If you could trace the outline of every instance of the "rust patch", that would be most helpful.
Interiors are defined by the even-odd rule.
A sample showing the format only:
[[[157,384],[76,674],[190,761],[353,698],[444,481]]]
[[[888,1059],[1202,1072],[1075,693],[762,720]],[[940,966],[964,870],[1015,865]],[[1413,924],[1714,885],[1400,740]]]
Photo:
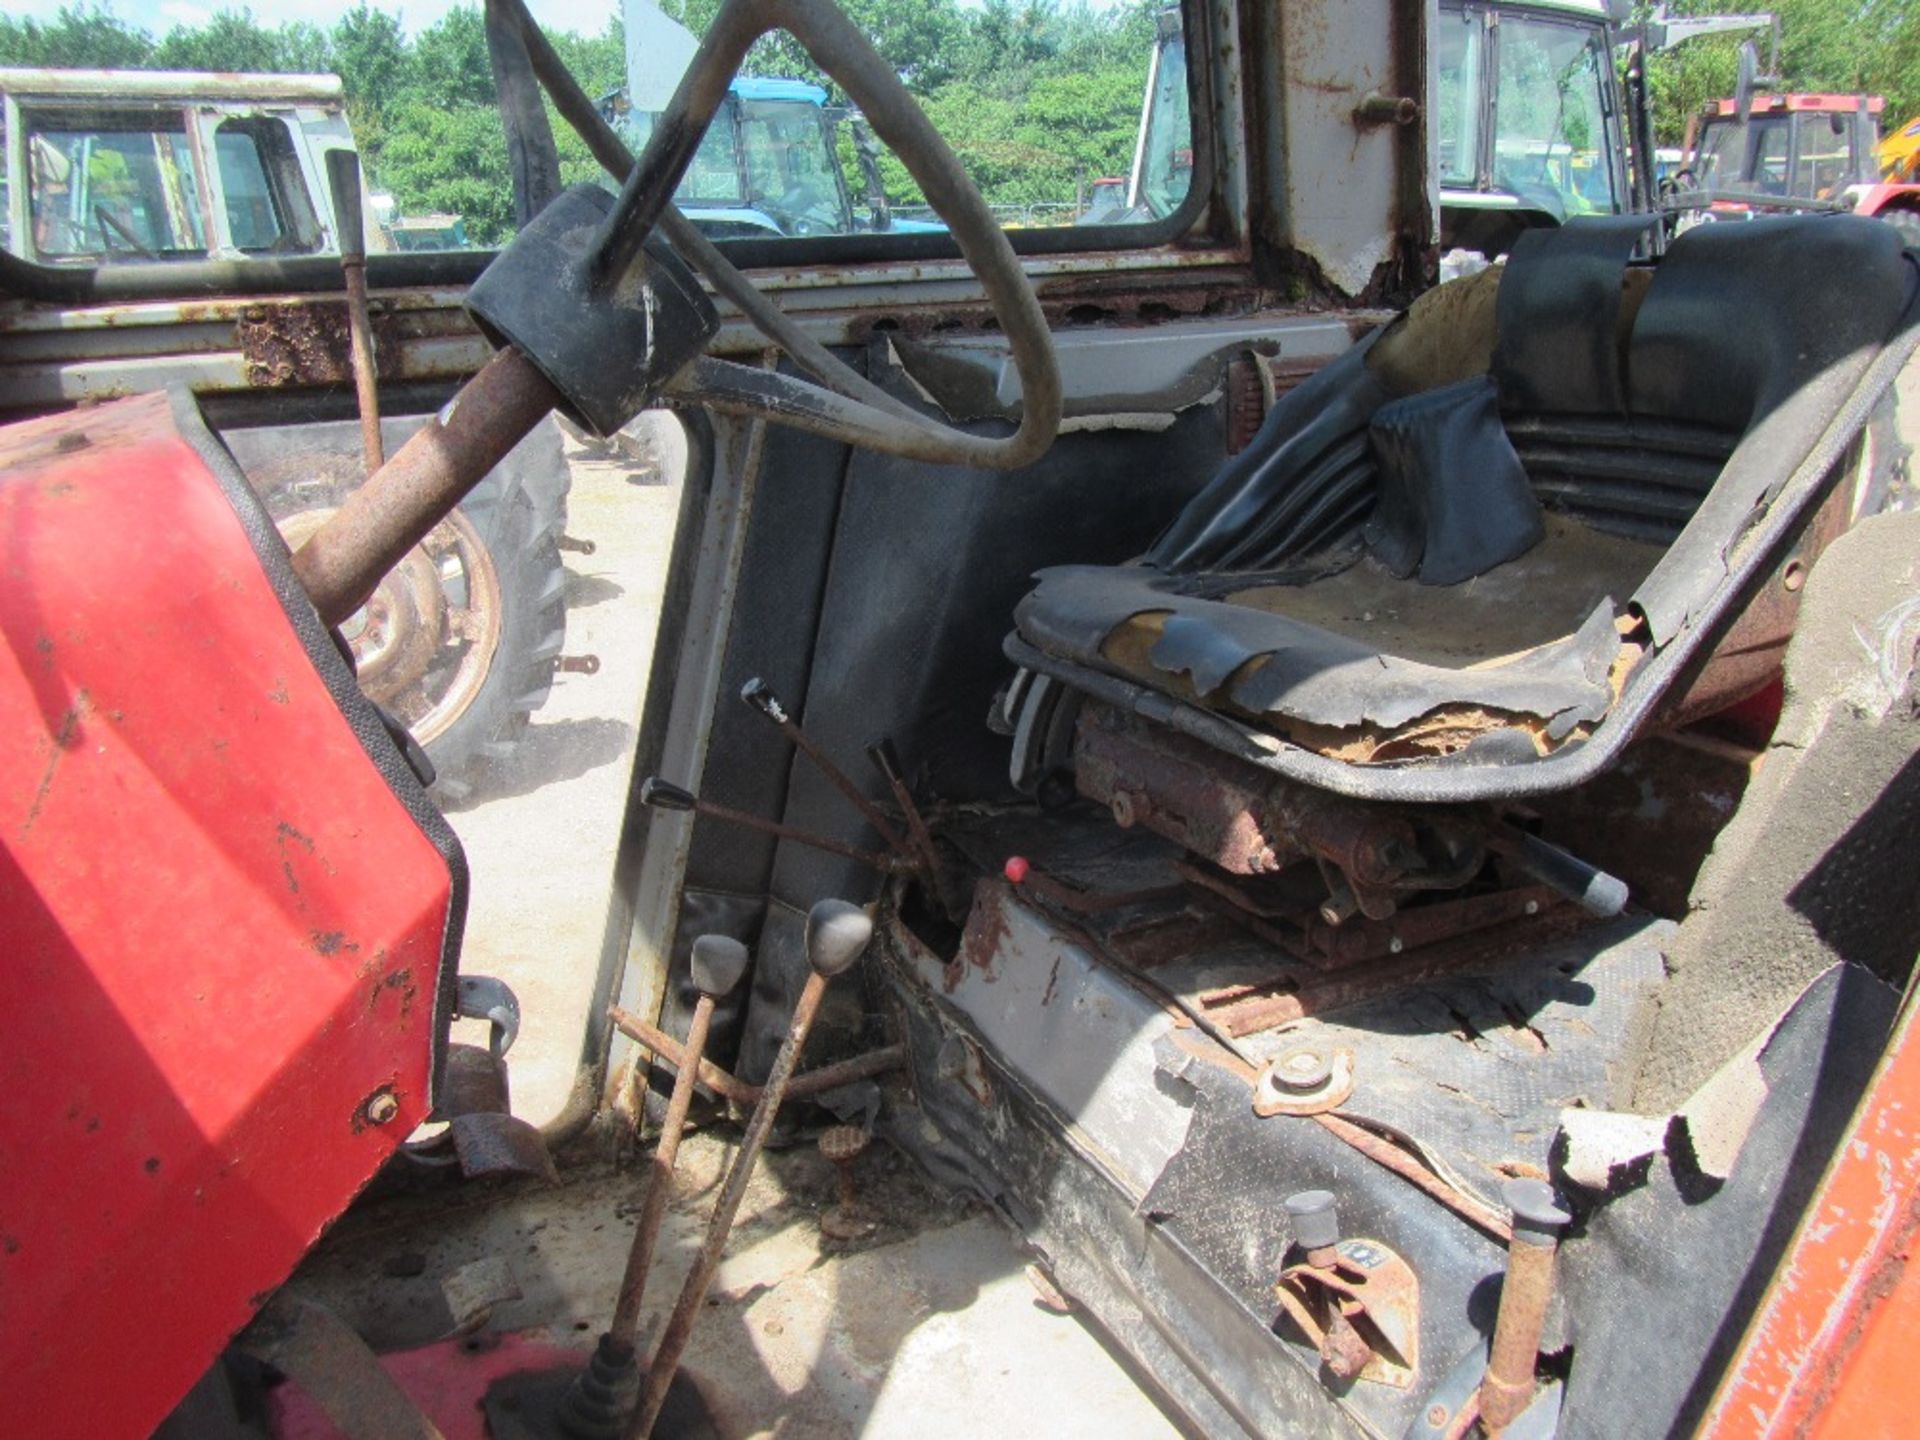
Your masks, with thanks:
[[[991,983],[994,979],[993,958],[1010,931],[1004,910],[1009,898],[1008,886],[998,882],[982,882],[976,888],[976,896],[955,958],[947,965],[942,986],[948,994],[957,989],[969,966],[980,970],[984,979]]]
[[[1091,326],[1139,326],[1186,318],[1208,318],[1253,312],[1262,302],[1260,294],[1238,287],[1200,286],[1143,286],[1131,275],[1124,277],[1073,277],[1069,280],[1041,281],[1035,286],[1048,327],[1056,331]],[[999,321],[989,307],[957,305],[924,307],[851,320],[847,333],[853,343],[863,343],[877,335],[897,335],[917,341],[940,335],[990,334],[999,331]]]
[[[409,1016],[415,1000],[417,991],[410,968],[406,968],[385,976],[374,985],[369,996],[368,1008],[370,1012],[378,1008],[382,995],[391,993],[398,997],[398,1018],[404,1020]]]
[[[265,388],[352,383],[350,331],[345,301],[304,301],[295,303],[253,304],[243,307],[234,327],[250,385]],[[375,312],[371,324],[377,369],[386,375],[399,372],[399,350],[383,312]]]
[[[285,821],[278,823],[276,834],[276,846],[280,854],[281,866],[289,891],[297,896],[300,892],[300,885],[294,870],[289,849],[289,842],[304,849],[310,857],[315,854],[315,844],[312,838]]]

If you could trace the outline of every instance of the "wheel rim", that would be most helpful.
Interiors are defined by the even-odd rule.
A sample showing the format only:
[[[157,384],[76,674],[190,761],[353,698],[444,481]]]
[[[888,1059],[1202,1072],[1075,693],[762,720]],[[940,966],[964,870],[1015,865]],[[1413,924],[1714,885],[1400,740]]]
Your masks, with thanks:
[[[504,622],[501,585],[493,558],[471,522],[457,510],[448,516],[382,580],[366,604],[339,627],[354,656],[359,685],[365,694],[394,713],[420,744],[432,744],[470,707],[484,687],[499,648]],[[334,513],[331,507],[300,512],[277,522],[290,548],[296,548]]]

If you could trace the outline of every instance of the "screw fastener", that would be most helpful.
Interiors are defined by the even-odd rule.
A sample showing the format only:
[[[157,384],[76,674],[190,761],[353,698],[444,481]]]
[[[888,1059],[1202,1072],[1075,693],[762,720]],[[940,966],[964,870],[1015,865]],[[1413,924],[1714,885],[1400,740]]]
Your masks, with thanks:
[[[398,1117],[400,1107],[398,1100],[391,1090],[383,1088],[368,1098],[363,1107],[363,1113],[368,1123],[375,1125],[386,1125]]]

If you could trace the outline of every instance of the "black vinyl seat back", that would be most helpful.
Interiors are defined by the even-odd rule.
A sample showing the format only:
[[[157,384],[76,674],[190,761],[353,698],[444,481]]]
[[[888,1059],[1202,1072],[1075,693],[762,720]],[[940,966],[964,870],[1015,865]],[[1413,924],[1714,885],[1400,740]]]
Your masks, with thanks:
[[[1914,285],[1914,272],[1892,227],[1859,216],[1785,216],[1697,226],[1678,237],[1646,283],[1635,283],[1630,265],[1651,216],[1589,217],[1522,235],[1500,275],[1491,366],[1503,428],[1543,505],[1616,533],[1659,542],[1673,541],[1698,508],[1743,435],[1836,362],[1882,344]],[[1379,471],[1367,431],[1379,410],[1399,398],[1369,363],[1369,351],[1388,331],[1378,331],[1279,400],[1256,436],[1172,522],[1142,559],[1167,575],[1285,572],[1311,554],[1357,537],[1378,498]]]

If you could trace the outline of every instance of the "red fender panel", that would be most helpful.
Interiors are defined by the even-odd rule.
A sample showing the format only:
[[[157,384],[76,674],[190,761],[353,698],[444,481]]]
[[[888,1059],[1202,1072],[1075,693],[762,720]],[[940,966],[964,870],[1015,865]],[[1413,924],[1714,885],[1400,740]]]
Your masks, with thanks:
[[[150,395],[0,430],[0,1018],[0,1436],[147,1436],[428,1110],[449,1006],[466,875],[456,841],[411,776],[292,577],[284,548],[236,469],[183,396]]]

